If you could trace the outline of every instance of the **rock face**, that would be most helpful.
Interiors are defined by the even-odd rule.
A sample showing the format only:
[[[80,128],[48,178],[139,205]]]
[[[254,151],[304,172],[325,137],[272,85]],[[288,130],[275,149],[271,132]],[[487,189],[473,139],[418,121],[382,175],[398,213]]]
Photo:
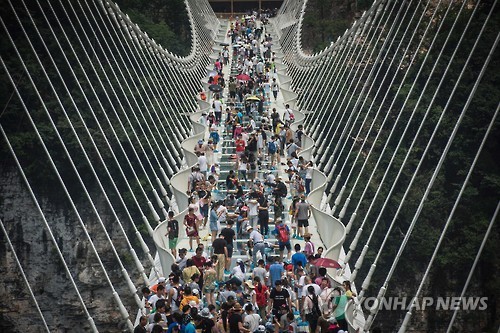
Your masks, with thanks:
[[[28,191],[17,170],[0,165],[0,216],[35,297],[51,332],[90,331],[90,327],[82,305],[39,213]],[[87,309],[101,332],[118,332],[126,328],[124,321],[121,316],[104,273],[84,232],[72,209],[42,197],[37,197],[49,225]],[[17,264],[14,254],[11,250],[4,232],[0,232],[0,332],[44,332],[45,328]],[[92,212],[83,202],[78,202],[79,211],[114,287],[120,296],[133,321],[137,307],[124,282],[120,267],[102,228]],[[125,267],[134,281],[140,277],[126,258],[130,258],[123,234],[114,225],[115,221],[102,204],[97,208],[102,218]],[[96,204],[104,201],[95,199]]]

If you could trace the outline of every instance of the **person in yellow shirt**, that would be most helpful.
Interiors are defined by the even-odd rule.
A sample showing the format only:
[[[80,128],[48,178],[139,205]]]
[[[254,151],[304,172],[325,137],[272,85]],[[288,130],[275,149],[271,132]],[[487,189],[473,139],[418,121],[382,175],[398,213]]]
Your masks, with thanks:
[[[193,293],[191,289],[191,287],[187,286],[184,289],[183,297],[181,302],[180,305],[180,309],[183,309],[185,305],[189,305],[192,301],[196,303],[196,306],[198,306],[200,301],[198,297],[195,295],[193,295]]]
[[[357,296],[356,293],[355,293],[351,290],[351,286],[350,281],[346,280],[343,282],[343,286],[345,290],[345,294],[349,301],[352,298]]]
[[[182,270],[182,278],[187,284],[190,280],[191,282],[191,278],[196,272],[198,275],[202,275],[201,274],[199,270],[192,259],[188,259],[186,263],[186,267]]]

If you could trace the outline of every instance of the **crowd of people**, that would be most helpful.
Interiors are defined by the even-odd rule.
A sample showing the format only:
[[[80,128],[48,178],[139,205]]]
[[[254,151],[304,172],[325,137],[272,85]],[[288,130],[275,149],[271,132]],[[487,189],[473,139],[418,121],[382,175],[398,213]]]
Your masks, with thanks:
[[[228,33],[232,48],[224,47],[214,65],[215,75],[210,77],[210,83],[227,88],[228,98],[223,100],[223,90],[210,97],[201,89],[199,98],[212,100],[211,111],[200,119],[209,129],[208,141],[200,140],[194,148],[199,163],[192,168],[188,180],[189,208],[182,221],[177,221],[173,212],[169,212],[166,237],[175,261],[167,278],[159,278],[156,285],[142,289],[147,311],[136,328],[136,332],[244,332],[336,332],[348,331],[344,313],[347,302],[356,295],[351,291],[349,280],[341,286],[333,287],[335,283],[327,277],[326,268],[315,266],[315,261],[322,256],[323,248],[314,246],[308,227],[312,209],[306,197],[311,191],[313,164],[299,156],[304,134],[301,126],[295,133],[289,128],[296,118],[290,106],[286,105],[282,116],[270,105],[278,98],[279,86],[276,81],[271,36],[265,33],[265,27],[255,14],[232,22]],[[233,149],[225,163],[232,166],[227,170],[221,170],[221,162],[214,155],[220,151]],[[189,241],[189,248],[177,249],[181,227],[184,228]],[[223,72],[225,65],[232,68],[227,87]],[[221,141],[225,138],[232,141],[232,145],[224,146]],[[284,169],[286,176],[280,177],[279,169]]]

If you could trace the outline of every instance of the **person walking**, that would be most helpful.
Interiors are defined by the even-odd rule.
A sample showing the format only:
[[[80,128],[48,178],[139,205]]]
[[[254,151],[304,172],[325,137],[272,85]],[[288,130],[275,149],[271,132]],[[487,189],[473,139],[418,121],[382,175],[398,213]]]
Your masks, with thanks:
[[[200,244],[200,240],[198,232],[197,222],[197,218],[195,214],[193,206],[188,209],[188,214],[185,215],[184,219],[184,223],[183,223],[186,228],[186,234],[189,238],[190,252],[194,251],[192,247],[193,238],[194,240],[195,238],[198,245]]]
[[[217,280],[220,282],[224,280],[224,271],[226,260],[228,256],[227,242],[224,238],[223,234],[221,233],[218,238],[213,241],[212,246],[214,253],[217,257],[217,262],[215,268]]]
[[[253,249],[252,253],[253,259],[252,268],[253,270],[253,266],[257,261],[257,253],[260,252],[263,260],[264,258],[265,260],[265,251],[266,245],[264,242],[264,238],[262,234],[260,233],[258,229],[254,229],[253,226],[249,225],[246,232],[250,232],[249,238],[251,242]]]
[[[309,220],[311,213],[310,204],[306,202],[304,193],[303,195],[302,193],[300,197],[300,202],[296,203],[295,217],[297,221],[298,229],[298,235],[299,233],[298,239],[303,240],[303,235],[308,232]],[[304,234],[303,232],[303,227],[304,228]]]
[[[276,226],[274,231],[273,232],[277,237],[279,242],[278,243],[280,254],[280,259],[283,260],[284,249],[286,248],[287,250],[287,261],[290,261],[291,257],[290,230],[288,226],[284,224],[284,223],[280,217],[276,221]]]
[[[277,100],[277,96],[279,91],[279,86],[277,82],[276,83],[276,78],[273,78],[273,80],[271,84],[271,88],[275,102]]]
[[[167,233],[164,235],[167,236],[169,240],[168,245],[169,243],[169,249],[170,249],[173,256],[175,259],[177,256],[177,252],[176,248],[178,240],[179,232],[179,225],[178,221],[174,219],[174,214],[173,210],[168,212],[168,217],[169,219],[167,223]]]

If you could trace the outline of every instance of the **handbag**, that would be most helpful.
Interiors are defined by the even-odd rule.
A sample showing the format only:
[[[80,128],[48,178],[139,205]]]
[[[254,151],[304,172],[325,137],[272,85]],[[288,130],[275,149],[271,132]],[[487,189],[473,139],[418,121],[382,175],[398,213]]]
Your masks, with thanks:
[[[189,236],[193,234],[194,234],[195,230],[195,228],[191,226],[188,226],[186,229],[186,234]]]

